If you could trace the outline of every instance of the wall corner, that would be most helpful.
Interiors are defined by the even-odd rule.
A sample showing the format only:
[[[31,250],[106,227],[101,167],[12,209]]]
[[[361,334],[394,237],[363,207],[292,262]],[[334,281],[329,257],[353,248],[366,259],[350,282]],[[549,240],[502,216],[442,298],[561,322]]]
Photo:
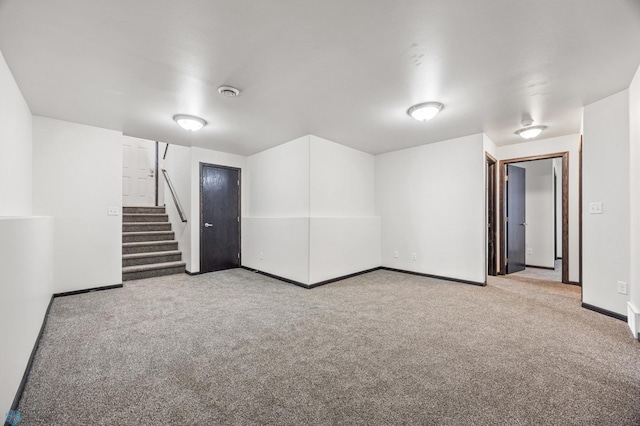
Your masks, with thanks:
[[[627,302],[627,312],[628,324],[633,335],[636,339],[640,340],[640,310],[631,302]]]

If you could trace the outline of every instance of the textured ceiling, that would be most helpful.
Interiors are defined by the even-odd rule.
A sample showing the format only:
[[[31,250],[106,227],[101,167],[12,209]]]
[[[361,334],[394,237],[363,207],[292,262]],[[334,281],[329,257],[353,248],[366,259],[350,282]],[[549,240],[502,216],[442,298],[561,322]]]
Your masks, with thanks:
[[[519,142],[514,133],[524,115],[530,114],[536,123],[549,126],[542,138],[579,132],[582,106],[627,88],[640,62],[640,2],[633,0],[486,0],[480,1],[458,0],[310,0],[181,0],[102,0],[0,0],[0,48],[34,114],[122,131],[127,135],[248,155],[310,133],[375,154],[485,131],[499,145]],[[416,122],[405,114],[411,104],[434,100],[445,104],[444,110],[429,123]],[[186,133],[172,121],[173,114],[196,114],[210,123],[198,133]],[[232,85],[243,91],[237,99],[224,98],[216,92],[219,85]]]

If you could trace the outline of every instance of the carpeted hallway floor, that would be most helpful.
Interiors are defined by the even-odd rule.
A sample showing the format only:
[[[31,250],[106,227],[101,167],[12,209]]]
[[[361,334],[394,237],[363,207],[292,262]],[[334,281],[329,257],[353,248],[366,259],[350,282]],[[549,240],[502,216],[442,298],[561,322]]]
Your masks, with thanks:
[[[525,270],[509,275],[511,276],[521,277],[542,280],[558,282],[562,282],[562,261],[563,260],[559,259],[554,262],[554,269],[550,270],[541,268],[531,267],[526,267]]]
[[[634,340],[623,322],[580,308],[580,288],[528,278],[491,278],[486,288],[381,270],[311,290],[307,290],[240,269],[195,276],[179,275],[128,282],[124,288],[55,299],[20,407],[24,425],[80,425],[353,424],[538,425],[551,424],[600,425],[640,425],[640,343]]]

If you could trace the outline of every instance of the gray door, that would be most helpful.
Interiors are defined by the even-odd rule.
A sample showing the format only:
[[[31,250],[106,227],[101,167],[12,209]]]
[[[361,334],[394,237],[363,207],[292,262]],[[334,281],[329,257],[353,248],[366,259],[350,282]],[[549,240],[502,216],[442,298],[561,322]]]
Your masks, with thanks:
[[[506,165],[507,178],[506,185],[506,215],[507,219],[505,230],[506,250],[507,256],[506,273],[508,274],[524,270],[525,268],[525,236],[526,232],[525,209],[525,169],[511,165]]]
[[[201,183],[200,263],[200,272],[208,272],[239,267],[240,263],[240,169],[210,165],[201,163],[200,175]]]

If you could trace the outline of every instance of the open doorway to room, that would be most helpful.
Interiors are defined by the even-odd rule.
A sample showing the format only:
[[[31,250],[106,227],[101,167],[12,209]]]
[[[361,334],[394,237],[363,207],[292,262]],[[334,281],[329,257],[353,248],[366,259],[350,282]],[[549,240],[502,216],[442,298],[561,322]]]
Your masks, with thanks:
[[[569,205],[568,152],[547,155],[503,160],[499,164],[499,212],[498,217],[500,234],[499,243],[499,264],[500,274],[516,274],[539,279],[569,283]]]
[[[486,159],[486,198],[486,215],[487,221],[486,225],[487,259],[487,275],[492,276],[496,276],[498,271],[497,268],[498,264],[497,247],[496,205],[496,194],[497,160],[488,153],[485,153]]]

